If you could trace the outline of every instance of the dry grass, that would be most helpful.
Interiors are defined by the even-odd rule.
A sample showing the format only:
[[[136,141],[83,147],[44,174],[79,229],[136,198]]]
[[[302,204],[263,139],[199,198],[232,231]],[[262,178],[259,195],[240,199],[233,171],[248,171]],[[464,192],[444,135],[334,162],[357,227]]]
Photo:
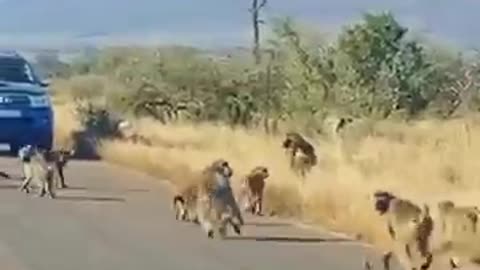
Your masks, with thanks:
[[[267,185],[266,208],[282,214],[321,224],[334,230],[352,234],[361,234],[368,241],[384,248],[388,243],[383,222],[372,210],[371,193],[377,189],[386,189],[419,203],[428,203],[432,204],[441,199],[451,199],[459,204],[480,205],[480,181],[478,172],[480,147],[480,124],[476,118],[449,121],[423,121],[413,125],[384,123],[366,129],[370,135],[361,139],[352,131],[347,131],[346,139],[329,141],[316,141],[320,163],[307,178],[304,183],[289,170],[287,158],[280,146],[282,138],[268,136],[258,131],[234,130],[225,127],[204,124],[192,125],[184,124],[160,125],[148,119],[135,121],[135,129],[153,141],[154,146],[150,147],[117,141],[104,142],[100,150],[102,157],[110,161],[133,167],[178,184],[188,181],[192,171],[199,169],[212,160],[221,157],[230,161],[235,170],[236,180],[256,165],[265,165],[272,171]],[[458,239],[458,249],[479,256],[478,242],[480,238]],[[60,126],[65,123],[59,120]]]
[[[69,103],[62,103],[54,100],[55,124],[55,130],[54,143],[55,147],[62,148],[69,148],[73,146],[73,141],[71,136],[73,132],[82,128],[80,122],[75,118],[73,106]]]

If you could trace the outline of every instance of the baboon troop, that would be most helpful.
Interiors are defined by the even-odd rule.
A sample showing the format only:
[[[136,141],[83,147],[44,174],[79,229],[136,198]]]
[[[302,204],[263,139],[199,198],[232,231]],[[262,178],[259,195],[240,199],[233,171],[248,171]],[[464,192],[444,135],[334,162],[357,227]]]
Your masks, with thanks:
[[[225,239],[228,228],[232,228],[237,235],[241,235],[245,223],[242,213],[246,212],[256,216],[263,216],[264,191],[271,173],[268,167],[260,165],[254,167],[247,173],[240,177],[238,191],[234,192],[232,185],[234,170],[228,160],[221,158],[209,162],[203,169],[196,172],[194,179],[186,185],[177,189],[173,197],[172,202],[176,220],[188,222],[200,227],[209,238]],[[392,248],[383,254],[382,261],[385,270],[391,269],[391,260],[394,255],[406,269],[426,270],[431,268],[435,256],[439,256],[440,252],[433,249],[431,245],[434,226],[440,228],[442,240],[447,243],[452,241],[455,234],[462,233],[477,234],[480,209],[476,206],[458,206],[450,200],[444,200],[437,203],[438,213],[438,223],[433,219],[428,205],[419,206],[411,201],[384,190],[378,190],[373,193],[374,204],[372,208],[380,216],[385,218],[385,228],[393,244]],[[27,144],[18,151],[24,177],[19,190],[29,194],[32,183],[38,187],[38,196],[42,197],[46,195],[53,200],[56,196],[56,188],[68,188],[65,179],[64,170],[71,157],[75,154],[75,150],[47,150]],[[288,156],[290,168],[303,177],[318,163],[314,147],[297,132],[287,132],[282,144]],[[342,118],[336,128],[337,133],[353,120]],[[449,256],[450,268],[457,268],[457,263]],[[368,259],[364,265],[364,269],[374,269],[371,263]],[[0,177],[10,178],[10,174],[0,171]]]
[[[33,182],[39,189],[38,194],[41,198],[47,194],[51,199],[55,198],[55,187],[64,188],[68,187],[65,183],[64,169],[70,157],[74,155],[74,150],[50,150],[50,151],[31,145],[27,145],[19,149],[18,155],[22,165],[23,175],[23,181],[20,187],[20,191],[27,193],[30,193],[30,186]]]
[[[229,162],[223,159],[219,159],[214,161],[203,169],[198,175],[198,179],[190,184],[177,190],[173,198],[173,205],[176,219],[195,223],[200,225],[202,229],[206,232],[209,238],[213,238],[216,233],[220,238],[224,238],[226,234],[227,225],[230,225],[237,234],[241,234],[241,228],[244,224],[244,220],[238,203],[246,199],[246,206],[242,210],[251,212],[254,215],[262,215],[263,199],[263,194],[265,186],[265,181],[269,176],[268,168],[264,166],[258,166],[253,168],[249,173],[242,177],[237,198],[234,195],[231,184],[233,174],[233,170],[230,166]]]
[[[317,157],[315,152],[315,148],[298,133],[296,132],[288,132],[284,140],[282,145],[290,159],[290,167],[297,173],[301,176],[305,177],[307,173],[311,170],[311,168],[317,164]]]
[[[383,255],[383,259],[384,269],[390,269],[390,259],[394,254],[407,269],[429,269],[433,262],[434,256],[440,256],[442,252],[438,250],[434,252],[431,246],[431,240],[433,233],[434,226],[439,226],[440,231],[441,243],[451,243],[454,232],[468,232],[476,235],[478,218],[480,212],[476,206],[466,206],[458,207],[451,201],[445,200],[438,203],[438,222],[435,222],[430,213],[430,209],[426,204],[422,208],[408,200],[400,198],[387,191],[377,191],[373,194],[375,203],[374,209],[380,216],[384,216],[386,220],[386,227],[387,231],[394,243],[394,251],[389,251]],[[449,262],[451,269],[457,268],[457,264],[454,259],[450,255]],[[365,269],[369,263],[369,269],[372,269],[369,261],[365,266]]]

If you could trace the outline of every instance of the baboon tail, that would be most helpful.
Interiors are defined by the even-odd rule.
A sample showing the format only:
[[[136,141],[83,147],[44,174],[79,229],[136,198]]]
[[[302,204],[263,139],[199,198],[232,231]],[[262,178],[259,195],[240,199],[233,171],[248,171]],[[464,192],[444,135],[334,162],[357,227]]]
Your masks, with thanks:
[[[0,172],[0,177],[2,177],[6,179],[10,179],[11,177],[8,173],[1,171]]]

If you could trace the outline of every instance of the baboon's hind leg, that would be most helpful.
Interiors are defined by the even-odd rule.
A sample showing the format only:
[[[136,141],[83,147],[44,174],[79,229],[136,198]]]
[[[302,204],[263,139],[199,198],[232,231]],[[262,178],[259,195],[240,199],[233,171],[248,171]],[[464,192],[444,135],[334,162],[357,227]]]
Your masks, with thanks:
[[[25,191],[23,192],[29,193],[29,186],[33,178],[32,167],[28,164],[23,164],[23,170],[24,178],[20,187],[20,191]]]
[[[213,225],[211,220],[210,219],[211,209],[210,202],[208,202],[208,199],[200,199],[199,197],[196,209],[198,221],[202,228],[207,234],[208,238],[213,238],[214,236]]]
[[[66,188],[68,187],[65,182],[65,180],[63,166],[58,166],[58,179],[61,180],[57,182],[57,186],[60,188]]]
[[[391,252],[387,252],[383,254],[382,259],[383,264],[384,268],[384,270],[389,270],[391,269],[390,265],[391,267],[391,260],[393,253]]]

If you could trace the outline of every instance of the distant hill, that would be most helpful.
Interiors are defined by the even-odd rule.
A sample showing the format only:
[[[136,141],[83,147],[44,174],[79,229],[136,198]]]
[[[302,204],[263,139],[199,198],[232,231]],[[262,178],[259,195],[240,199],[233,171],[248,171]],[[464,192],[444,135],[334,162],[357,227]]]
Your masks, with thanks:
[[[64,44],[83,41],[100,42],[110,40],[117,42],[127,42],[133,40],[140,42],[177,42],[209,46],[228,46],[245,43],[250,39],[250,21],[248,10],[251,0],[179,0],[171,1],[149,0],[0,0],[0,44],[20,43],[24,44],[46,42],[53,44]],[[480,8],[480,1],[471,0],[295,0],[269,0],[269,15],[286,14],[326,27],[336,27],[359,17],[363,11],[391,9],[401,21],[421,31],[430,31],[433,35],[456,42],[463,46],[480,45],[480,26],[477,19]]]

